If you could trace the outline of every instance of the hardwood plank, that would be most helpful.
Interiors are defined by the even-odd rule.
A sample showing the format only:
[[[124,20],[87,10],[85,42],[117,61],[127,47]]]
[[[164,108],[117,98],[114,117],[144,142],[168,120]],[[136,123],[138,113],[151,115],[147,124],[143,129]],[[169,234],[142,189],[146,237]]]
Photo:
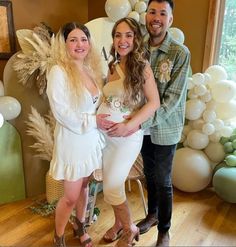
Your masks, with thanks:
[[[225,202],[220,199],[210,187],[203,191],[196,193],[186,193],[176,190],[174,192],[174,198],[173,217],[171,231],[171,246],[236,246],[236,205]],[[35,199],[43,200],[44,194],[35,198],[29,198],[25,200],[3,205],[0,205],[0,246],[22,246],[26,247],[31,246],[53,246],[52,240],[54,229],[54,216],[43,217],[32,212],[28,207],[35,204]],[[111,207],[104,202],[102,192],[97,196],[97,206],[101,211],[97,221],[90,226],[88,230],[93,240],[95,246],[114,246],[116,243],[108,244],[104,243],[101,239],[106,230],[113,224],[113,215]],[[144,217],[144,213],[138,189],[135,183],[132,183],[132,191],[127,193],[132,214],[133,221],[137,222]],[[135,245],[140,246],[155,246],[157,235],[156,227],[153,227],[149,232],[141,236],[140,241]],[[69,223],[66,229],[66,241],[68,246],[78,246],[78,240],[73,238],[72,227]]]

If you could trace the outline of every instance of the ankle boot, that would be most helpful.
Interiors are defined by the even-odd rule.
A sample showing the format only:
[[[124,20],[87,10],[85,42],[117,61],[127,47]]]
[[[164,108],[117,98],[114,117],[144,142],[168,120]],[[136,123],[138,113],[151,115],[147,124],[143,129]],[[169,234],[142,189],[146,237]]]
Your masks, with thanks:
[[[54,236],[54,246],[57,247],[66,247],[64,233],[60,238],[56,233],[55,231]]]
[[[81,237],[85,234],[87,233],[86,226],[85,228],[85,224],[84,222],[80,222],[80,220],[79,219],[75,217],[74,219],[75,221],[76,226],[77,224],[77,229],[73,228],[74,236],[75,237],[79,238],[80,240],[80,236]],[[81,246],[85,246],[93,241],[91,239],[90,237],[85,240],[81,242],[81,239],[80,242]]]
[[[158,237],[156,245],[156,247],[169,247],[170,236],[168,231],[166,232],[160,232],[158,233]]]
[[[148,214],[146,217],[137,224],[137,228],[138,226],[140,230],[140,234],[143,234],[149,231],[151,227],[152,227],[158,224],[158,222],[156,214]]]

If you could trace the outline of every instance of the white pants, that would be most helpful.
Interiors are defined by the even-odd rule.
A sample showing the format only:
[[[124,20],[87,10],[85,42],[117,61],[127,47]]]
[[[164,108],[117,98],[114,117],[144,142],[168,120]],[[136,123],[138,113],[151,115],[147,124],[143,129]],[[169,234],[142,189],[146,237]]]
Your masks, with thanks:
[[[128,137],[110,137],[105,134],[106,146],[103,150],[103,186],[104,200],[108,203],[112,205],[119,205],[126,201],[125,186],[125,182],[131,168],[140,152],[142,146],[143,136],[143,132],[144,131],[140,130]]]

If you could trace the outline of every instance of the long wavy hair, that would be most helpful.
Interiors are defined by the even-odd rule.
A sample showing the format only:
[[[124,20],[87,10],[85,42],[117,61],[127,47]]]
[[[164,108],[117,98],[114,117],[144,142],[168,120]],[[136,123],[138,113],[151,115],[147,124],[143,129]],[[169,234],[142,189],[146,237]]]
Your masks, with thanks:
[[[65,24],[59,31],[56,36],[53,47],[54,51],[54,62],[64,69],[68,78],[68,84],[70,91],[74,97],[78,99],[78,96],[83,96],[84,88],[83,82],[81,78],[80,74],[73,60],[69,54],[66,47],[66,41],[69,33],[75,29],[79,29],[83,31],[88,39],[90,45],[90,49],[84,61],[84,65],[89,72],[89,74],[96,82],[99,87],[101,87],[102,75],[101,59],[99,55],[94,47],[89,30],[85,25],[75,22],[71,22]]]
[[[147,62],[146,58],[147,58],[143,43],[143,39],[139,24],[133,18],[126,17],[117,21],[114,26],[112,30],[112,38],[114,39],[117,27],[120,23],[124,22],[128,24],[128,25],[134,33],[134,40],[133,49],[127,56],[125,74],[124,84],[125,92],[125,100],[130,107],[134,106],[141,101],[143,102],[144,98],[143,89],[143,85],[145,82],[145,75],[144,70]],[[113,73],[115,65],[118,59],[119,62],[119,54],[116,54],[115,49],[113,44],[110,52],[112,59],[109,65],[110,72]]]

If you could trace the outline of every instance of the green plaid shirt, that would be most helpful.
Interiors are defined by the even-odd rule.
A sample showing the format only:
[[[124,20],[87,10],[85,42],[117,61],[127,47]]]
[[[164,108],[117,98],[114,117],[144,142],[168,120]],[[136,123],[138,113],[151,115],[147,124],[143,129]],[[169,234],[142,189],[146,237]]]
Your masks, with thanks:
[[[156,112],[153,117],[150,118],[142,124],[142,129],[150,128],[151,139],[154,144],[167,145],[177,144],[179,142],[184,124],[185,114],[185,108],[187,89],[187,79],[190,60],[190,53],[187,47],[178,43],[167,33],[165,39],[159,48],[154,49],[150,47],[148,42],[146,42],[146,47],[150,54],[150,63],[152,68],[159,92],[161,104],[160,108]]]

